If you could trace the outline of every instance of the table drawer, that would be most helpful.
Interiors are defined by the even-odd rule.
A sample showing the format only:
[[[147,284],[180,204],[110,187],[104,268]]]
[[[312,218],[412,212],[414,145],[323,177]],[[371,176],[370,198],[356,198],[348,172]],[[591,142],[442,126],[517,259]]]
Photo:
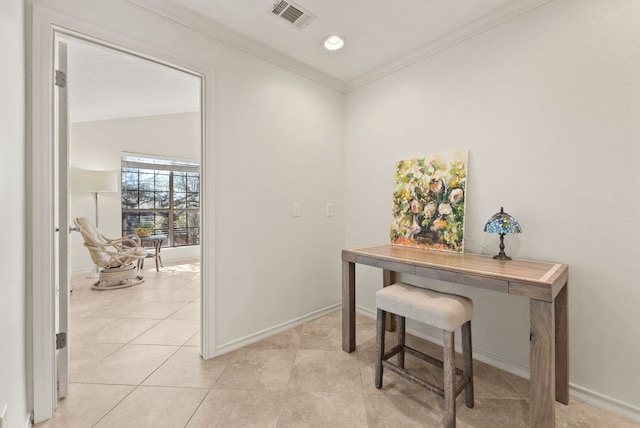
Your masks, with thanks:
[[[402,273],[415,274],[416,268],[414,265],[402,263],[379,259],[374,257],[362,256],[356,256],[356,263],[372,266],[396,272]]]
[[[468,274],[454,273],[444,270],[429,268],[416,267],[416,275],[422,277],[434,279],[448,282],[474,286],[475,287],[482,288],[504,293],[509,293],[509,285],[507,280],[494,279]]]

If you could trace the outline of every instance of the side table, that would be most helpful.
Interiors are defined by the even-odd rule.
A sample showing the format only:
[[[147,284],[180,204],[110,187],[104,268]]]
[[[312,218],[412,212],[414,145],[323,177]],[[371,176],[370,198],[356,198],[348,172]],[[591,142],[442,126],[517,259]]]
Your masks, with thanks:
[[[147,253],[146,257],[155,259],[156,268],[159,273],[159,267],[164,267],[162,263],[160,252],[162,243],[168,236],[160,234],[161,235],[156,235],[144,236],[140,237],[141,243],[148,242],[153,242],[153,247],[147,247]],[[139,265],[141,270],[144,266],[144,258]]]

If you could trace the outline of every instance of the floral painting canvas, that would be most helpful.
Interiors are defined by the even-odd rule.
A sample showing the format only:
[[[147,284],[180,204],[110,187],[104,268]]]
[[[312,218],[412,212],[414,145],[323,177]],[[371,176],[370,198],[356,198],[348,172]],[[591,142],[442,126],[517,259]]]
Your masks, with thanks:
[[[392,222],[390,232],[390,239],[392,244],[456,252],[463,252],[463,247],[468,155],[468,151],[458,151],[450,154],[397,161],[397,167],[393,195]]]

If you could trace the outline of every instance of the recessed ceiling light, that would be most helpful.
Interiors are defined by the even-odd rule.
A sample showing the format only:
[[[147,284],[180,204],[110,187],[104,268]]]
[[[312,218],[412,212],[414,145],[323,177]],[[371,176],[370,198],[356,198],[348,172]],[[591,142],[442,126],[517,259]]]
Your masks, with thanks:
[[[330,51],[335,51],[339,50],[344,47],[345,41],[344,37],[337,35],[330,35],[324,39],[322,43],[325,49],[329,50]]]

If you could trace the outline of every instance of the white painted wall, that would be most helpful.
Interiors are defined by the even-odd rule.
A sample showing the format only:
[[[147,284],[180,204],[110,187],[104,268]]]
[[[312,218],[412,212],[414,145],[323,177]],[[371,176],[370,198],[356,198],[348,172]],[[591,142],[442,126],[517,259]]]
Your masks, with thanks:
[[[502,206],[521,222],[523,234],[506,237],[507,253],[514,257],[567,263],[570,267],[570,378],[574,394],[637,415],[640,407],[639,374],[636,361],[640,348],[640,270],[638,260],[640,201],[639,195],[640,127],[640,4],[634,0],[589,1],[565,0],[553,2],[346,95],[346,246],[358,246],[388,241],[394,161],[405,158],[469,148],[470,154],[466,226],[466,252],[497,253],[498,239],[483,232],[484,222]],[[525,372],[528,365],[528,301],[518,298],[441,283],[437,285],[471,296],[475,300],[474,345],[483,356]],[[375,289],[380,286],[380,271],[362,269],[358,275],[358,304],[373,312]],[[404,280],[430,284],[422,279],[404,276]]]
[[[72,168],[95,170],[117,171],[119,176],[121,165],[121,155],[123,151],[200,161],[200,112],[117,119],[74,123],[70,124],[70,164]],[[121,191],[113,193],[100,193],[99,200],[100,230],[107,237],[121,237]],[[95,205],[92,193],[74,191],[72,182],[71,189],[71,218],[80,217],[95,218]],[[90,271],[94,266],[79,234],[73,234],[71,251],[73,272]],[[193,247],[162,249],[163,262],[169,262],[199,259],[199,246]]]
[[[564,262],[571,266],[570,311],[571,345],[571,380],[574,393],[637,412],[640,402],[634,356],[638,354],[639,291],[637,254],[639,203],[637,199],[640,121],[634,120],[640,105],[639,68],[640,12],[634,0],[583,1],[558,0],[347,95],[345,108],[342,94],[149,13],[122,0],[37,0],[36,3],[152,46],[162,46],[178,56],[215,65],[216,99],[206,99],[208,108],[215,108],[216,128],[209,130],[208,150],[214,151],[213,179],[216,205],[216,317],[217,349],[226,349],[247,337],[339,301],[340,268],[339,251],[344,245],[355,246],[387,241],[394,160],[467,147],[471,151],[467,228],[467,251],[488,253],[497,249],[497,239],[482,232],[484,221],[502,205],[521,222],[525,233],[507,237],[507,252],[517,257]],[[473,344],[486,356],[516,368],[528,367],[528,304],[523,299],[459,287],[453,289],[472,296],[477,305]],[[374,291],[381,284],[379,271],[360,269],[357,303],[372,311]],[[22,83],[21,57],[14,42],[21,37],[21,26],[15,23],[5,44],[15,58],[15,69],[1,69],[0,73]],[[12,401],[23,392],[21,362],[11,359],[9,377],[16,385],[9,392]],[[10,299],[11,319],[20,319],[21,290]],[[10,109],[12,132],[21,133],[21,109]],[[2,330],[2,338],[18,347],[23,339],[17,332]],[[19,173],[20,154],[14,153],[2,164]],[[11,0],[10,18],[20,22],[19,1]],[[302,217],[291,218],[291,203],[301,203]],[[324,217],[325,202],[334,202],[335,217]],[[15,103],[22,104],[21,91],[10,84]],[[21,266],[20,253],[11,253],[12,266]]]
[[[0,341],[2,348],[0,355],[0,411],[7,405],[5,426],[9,428],[25,427],[28,421],[26,355],[26,291],[25,230],[26,226],[25,211],[25,99],[24,6],[21,0],[0,1],[0,54],[3,64],[0,68],[0,142],[1,154],[0,159],[0,179],[3,184],[0,188],[3,216],[8,223],[3,229],[3,238],[5,245],[0,246],[0,268],[2,272],[0,307]]]
[[[169,51],[188,62],[212,65],[215,69],[215,79],[206,83],[215,86],[215,98],[206,99],[206,108],[215,111],[215,127],[208,129],[207,150],[216,161],[207,167],[210,174],[208,196],[215,199],[216,242],[209,242],[215,252],[216,311],[215,316],[217,350],[224,351],[256,334],[337,303],[340,299],[340,251],[344,242],[344,214],[343,199],[344,163],[343,158],[344,116],[343,95],[325,86],[250,55],[146,11],[123,0],[36,0],[34,3],[147,45]],[[294,202],[301,203],[302,217],[292,218],[291,209]],[[334,217],[325,217],[326,202],[334,202]]]
[[[343,143],[343,96],[339,93],[261,61],[234,60],[217,70],[218,82],[217,86],[216,197],[217,310],[219,319],[217,335],[219,343],[223,344],[268,328],[276,323],[285,323],[340,301],[341,279],[340,251],[344,242],[343,182],[344,178]],[[325,207],[328,202],[334,203],[334,217],[325,217]],[[300,203],[301,217],[292,218],[292,203]]]

